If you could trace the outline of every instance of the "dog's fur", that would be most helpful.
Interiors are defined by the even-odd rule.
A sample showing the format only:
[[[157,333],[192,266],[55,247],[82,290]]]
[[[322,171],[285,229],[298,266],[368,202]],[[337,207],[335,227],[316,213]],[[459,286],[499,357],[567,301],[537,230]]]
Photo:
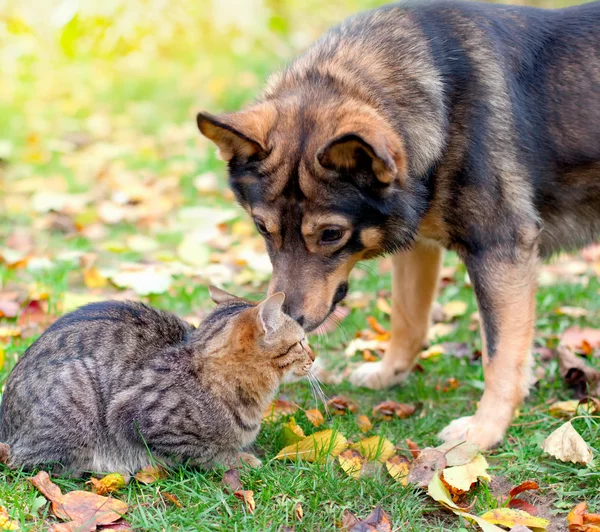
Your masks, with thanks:
[[[216,143],[229,166],[232,189],[265,237],[274,268],[270,291],[284,291],[288,296],[288,312],[308,330],[316,328],[346,294],[348,274],[357,261],[384,253],[394,253],[392,333],[391,347],[382,361],[359,368],[352,378],[355,383],[377,388],[395,384],[407,376],[426,340],[430,306],[435,296],[443,248],[454,249],[465,262],[476,293],[483,324],[485,391],[475,416],[456,420],[441,433],[445,439],[467,438],[487,448],[499,443],[528,390],[538,261],[560,249],[574,249],[594,240],[600,233],[600,2],[559,10],[551,10],[472,3],[444,2],[392,5],[356,16],[326,34],[285,70],[272,78],[261,99],[247,110],[217,117],[202,113],[197,118],[201,132]]]

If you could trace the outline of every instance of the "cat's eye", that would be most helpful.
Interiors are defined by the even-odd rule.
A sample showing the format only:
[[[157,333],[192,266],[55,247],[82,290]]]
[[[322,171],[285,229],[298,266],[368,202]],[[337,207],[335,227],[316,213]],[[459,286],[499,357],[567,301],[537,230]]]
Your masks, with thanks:
[[[341,229],[337,228],[328,228],[321,232],[320,243],[325,245],[338,243],[342,238],[344,233]]]
[[[254,221],[256,226],[259,233],[265,237],[269,237],[271,235],[270,234],[262,220],[258,219],[255,218]]]

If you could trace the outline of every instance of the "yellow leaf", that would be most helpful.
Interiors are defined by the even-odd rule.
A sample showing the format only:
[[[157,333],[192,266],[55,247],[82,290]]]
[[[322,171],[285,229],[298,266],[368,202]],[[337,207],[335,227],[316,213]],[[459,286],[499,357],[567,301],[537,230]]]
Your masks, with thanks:
[[[477,482],[480,477],[489,481],[491,478],[487,473],[488,464],[485,458],[481,454],[477,454],[472,461],[464,465],[450,467],[443,470],[442,474],[445,482],[457,490],[465,492],[469,491],[473,483]]]
[[[579,409],[580,412],[592,414],[596,409],[593,403],[589,402],[580,404],[580,400],[574,399],[575,400],[558,401],[550,405],[549,410],[550,414],[557,417],[567,417],[575,415]]]
[[[387,299],[382,298],[378,298],[377,303],[377,309],[386,314],[391,315],[392,311],[392,309],[390,305],[387,300]]]
[[[126,484],[124,479],[122,475],[118,473],[114,473],[104,476],[102,479],[90,478],[90,482],[92,485],[92,491],[99,495],[105,495],[113,492],[124,487]]]
[[[365,433],[372,429],[373,425],[369,418],[366,415],[362,414],[356,417],[356,422],[358,426],[363,433]]]
[[[550,523],[548,520],[538,517],[533,516],[524,511],[510,508],[500,508],[486,512],[479,517],[493,524],[498,524],[509,528],[520,525],[532,528],[546,529]]]
[[[255,493],[251,490],[238,490],[233,493],[234,496],[244,502],[250,514],[254,513],[256,506],[253,495]]]
[[[145,484],[149,484],[165,478],[167,477],[167,473],[165,469],[160,466],[149,465],[141,469],[136,473],[134,477],[137,481]]]
[[[465,314],[467,310],[468,306],[466,302],[462,301],[450,301],[443,306],[443,310],[448,319],[453,319],[461,316]]]
[[[83,274],[85,285],[89,288],[103,288],[108,282],[106,278],[101,275],[99,271],[94,266],[85,270]]]
[[[349,447],[358,451],[368,460],[376,460],[382,463],[386,462],[395,452],[395,448],[392,442],[385,438],[380,436],[375,436],[361,440]]]
[[[22,328],[18,327],[4,326],[6,327],[0,327],[0,338],[10,338],[19,337],[21,334],[21,329]]]
[[[20,530],[18,523],[15,521],[10,519],[7,510],[4,506],[0,506],[0,530],[4,530],[13,531]]]
[[[325,422],[324,418],[320,410],[316,409],[309,410],[305,410],[305,414],[309,421],[313,426],[318,427]]]
[[[427,349],[421,352],[420,357],[422,359],[427,359],[436,356],[442,355],[446,353],[444,346],[440,344],[434,344]]]
[[[341,467],[347,475],[353,478],[359,479],[362,467],[366,459],[357,451],[352,449],[349,449],[342,452],[338,457],[339,462]]]
[[[569,462],[587,464],[592,460],[593,456],[592,452],[584,440],[574,428],[570,422],[567,422],[550,434],[542,444],[543,451],[564,462]]]
[[[336,457],[347,447],[347,439],[340,433],[329,429],[315,433],[296,443],[283,448],[277,455],[275,459],[305,460],[311,462],[318,462],[322,461],[328,456]]]
[[[301,427],[297,425],[295,419],[291,416],[290,420],[282,425],[282,433],[284,444],[289,445],[298,442],[306,437]]]
[[[2,370],[4,366],[5,356],[5,350],[0,344],[0,371]]]
[[[429,340],[434,341],[450,335],[455,331],[455,325],[446,323],[437,323],[430,327],[428,335]]]
[[[303,508],[300,502],[297,502],[295,506],[295,510],[294,512],[296,517],[300,522],[303,518],[304,513]]]
[[[388,471],[392,478],[398,482],[403,486],[407,486],[408,482],[409,462],[404,456],[395,455],[390,458],[385,464]]]

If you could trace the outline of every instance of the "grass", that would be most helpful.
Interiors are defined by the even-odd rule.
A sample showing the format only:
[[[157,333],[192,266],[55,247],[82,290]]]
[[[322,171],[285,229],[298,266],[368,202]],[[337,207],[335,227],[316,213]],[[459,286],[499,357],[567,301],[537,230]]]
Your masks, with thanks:
[[[102,268],[121,268],[124,263],[176,262],[178,246],[191,227],[176,223],[176,215],[182,207],[204,205],[215,209],[232,207],[232,200],[226,191],[223,166],[193,132],[193,111],[201,108],[236,107],[253,96],[261,79],[280,59],[265,51],[249,64],[239,57],[219,66],[218,76],[226,76],[222,93],[212,99],[197,94],[202,83],[192,83],[185,77],[198,63],[182,56],[159,75],[133,72],[129,78],[105,73],[106,79],[94,86],[92,67],[84,61],[63,62],[51,75],[43,68],[20,79],[16,100],[0,99],[0,122],[8,124],[0,139],[11,143],[14,152],[0,169],[0,252],[27,237],[33,242],[29,266],[10,266],[0,260],[0,291],[18,290],[23,299],[47,298],[49,312],[61,313],[66,299],[91,293],[108,297],[121,295],[113,285],[93,289],[82,283],[82,255]],[[257,508],[253,515],[220,485],[223,471],[172,470],[167,478],[146,486],[134,481],[117,495],[132,506],[126,518],[136,531],[193,530],[264,531],[292,525],[297,531],[336,530],[346,508],[362,519],[378,504],[384,508],[398,531],[454,531],[469,525],[443,510],[420,489],[400,486],[386,474],[357,481],[346,476],[335,462],[316,464],[280,462],[272,459],[282,446],[281,423],[265,424],[254,446],[266,465],[262,469],[242,471],[244,488],[253,490]],[[536,500],[543,514],[556,520],[555,530],[564,530],[565,515],[577,502],[586,500],[592,510],[600,511],[600,470],[597,464],[582,466],[559,462],[541,453],[540,442],[564,421],[548,415],[549,402],[571,398],[554,361],[543,363],[546,373],[522,408],[503,445],[487,455],[496,482],[476,488],[475,512],[482,512],[497,506],[497,486],[509,487],[527,479],[537,480],[541,487]],[[353,388],[344,383],[325,387],[328,396],[343,394],[360,404],[360,412],[369,415],[373,406],[386,399],[420,404],[418,412],[408,419],[376,423],[369,435],[382,434],[402,448],[407,437],[422,446],[437,445],[436,434],[453,418],[474,413],[484,382],[480,363],[444,354],[421,362],[424,371],[412,374],[403,387],[377,392]],[[581,283],[559,283],[539,288],[536,342],[547,346],[570,325],[600,327],[600,283],[595,275],[586,275]],[[348,365],[342,350],[356,332],[367,327],[367,316],[374,316],[386,327],[390,319],[376,307],[376,294],[390,292],[390,274],[381,272],[381,263],[373,262],[354,272],[350,290],[368,295],[366,308],[354,308],[339,330],[311,342],[336,372]],[[98,206],[129,186],[129,172],[159,179],[174,177],[177,184],[169,194],[174,216],[99,224]],[[26,480],[32,475],[0,467],[0,501],[24,530],[42,530],[52,520],[48,504]],[[205,276],[178,274],[168,292],[141,298],[156,306],[188,317],[209,308]],[[473,293],[455,256],[449,255],[446,263],[457,266],[453,278],[440,294],[439,301],[466,300],[470,309],[457,323],[457,330],[443,341],[466,342],[472,352],[480,347],[479,332],[470,330],[469,314],[476,309]],[[75,221],[76,231],[64,231],[53,221],[56,213],[34,211],[31,202],[39,189],[46,193],[93,193],[93,200],[84,208],[59,212],[62,222]],[[14,363],[39,333],[31,337],[0,338],[0,352],[4,352],[0,381],[3,385]],[[108,136],[78,150],[64,149],[60,143],[66,133],[84,131],[98,137],[98,123],[104,120],[114,127]],[[48,95],[39,89],[43,79],[55,79],[62,74],[72,86],[82,80],[86,97],[79,102],[74,94]],[[596,417],[574,420],[574,425],[598,455],[600,451],[600,425]],[[305,408],[317,407],[307,383],[284,384],[281,392]],[[335,428],[354,441],[362,436],[353,415],[329,417],[323,428]],[[265,279],[249,271],[244,281],[226,286],[237,294],[263,292],[266,286]],[[126,244],[132,235],[148,235],[160,245],[160,255],[130,249]],[[194,178],[211,171],[218,175],[219,190],[210,194],[198,193]],[[558,315],[555,309],[566,305],[586,308],[589,315],[577,319]],[[56,479],[63,491],[86,488],[84,482]],[[256,232],[242,233],[231,247],[257,240]],[[307,434],[315,430],[301,413],[295,417]],[[254,75],[257,82],[243,85],[233,73]],[[459,382],[457,390],[440,391],[451,376]],[[184,508],[175,507],[163,494],[177,495]],[[40,256],[51,260],[48,268],[34,268]],[[0,318],[0,328],[15,325],[16,319]],[[244,213],[227,225],[227,232],[234,232],[235,221],[245,221]],[[304,508],[302,522],[294,516],[297,502]],[[104,233],[100,236],[86,229],[100,224]],[[74,107],[72,114],[58,111]],[[116,145],[123,153],[113,154]]]

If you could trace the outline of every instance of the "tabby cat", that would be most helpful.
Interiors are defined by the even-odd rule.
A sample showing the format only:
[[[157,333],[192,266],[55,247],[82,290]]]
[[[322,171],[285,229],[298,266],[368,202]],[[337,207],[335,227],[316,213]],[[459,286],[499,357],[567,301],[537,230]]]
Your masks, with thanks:
[[[261,466],[258,457],[240,451],[253,442],[259,430],[262,415],[288,371],[306,376],[315,358],[307,344],[302,327],[282,312],[284,293],[277,293],[256,304],[211,287],[210,292],[216,307],[197,329],[172,314],[157,310],[140,303],[112,301],[87,305],[59,319],[26,351],[9,376],[0,408],[0,439],[10,468],[52,467],[55,474],[79,476],[88,471],[130,474],[151,463],[151,456],[169,464],[185,462],[207,468],[215,464],[231,467],[243,462],[255,467]]]

